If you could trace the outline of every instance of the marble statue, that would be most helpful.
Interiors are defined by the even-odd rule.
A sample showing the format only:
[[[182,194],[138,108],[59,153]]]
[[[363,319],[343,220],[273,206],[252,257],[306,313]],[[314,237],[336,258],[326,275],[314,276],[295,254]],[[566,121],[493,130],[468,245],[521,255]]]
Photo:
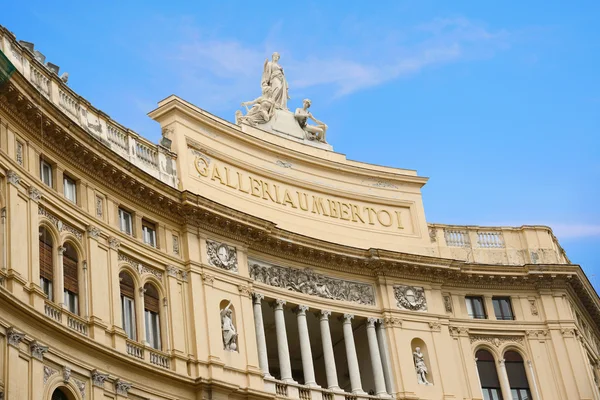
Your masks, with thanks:
[[[426,376],[428,372],[427,367],[424,360],[424,356],[421,351],[420,347],[416,347],[413,353],[413,357],[418,381],[419,384],[430,385],[431,383],[427,380]]]
[[[232,318],[231,301],[225,308],[220,311],[224,349],[232,351],[237,351],[237,334]]]
[[[289,98],[287,82],[285,78],[283,69],[278,62],[280,58],[279,53],[275,52],[272,56],[272,60],[265,59],[261,84],[263,95],[267,97],[273,101],[275,108],[286,110],[287,108],[287,101]]]
[[[316,140],[320,142],[326,143],[325,135],[327,129],[327,125],[320,121],[315,118],[308,110],[311,105],[311,100],[305,99],[303,102],[303,108],[297,108],[295,112],[295,117],[297,121],[300,126],[306,133],[307,139],[312,140]],[[316,126],[312,125],[308,125],[308,119],[310,119],[317,124]]]
[[[266,123],[273,117],[275,109],[275,104],[273,100],[267,96],[267,91],[263,87],[263,95],[251,101],[241,103],[242,107],[246,107],[247,114],[242,116],[242,112],[238,110],[235,114],[236,122],[238,125],[243,122],[253,126]],[[251,110],[247,107],[252,105]]]

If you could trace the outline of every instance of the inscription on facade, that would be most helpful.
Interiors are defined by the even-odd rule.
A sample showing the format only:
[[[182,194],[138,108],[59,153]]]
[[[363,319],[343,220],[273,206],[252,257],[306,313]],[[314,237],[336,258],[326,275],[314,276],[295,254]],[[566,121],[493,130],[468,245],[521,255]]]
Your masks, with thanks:
[[[374,289],[372,285],[333,278],[317,273],[308,268],[303,270],[299,269],[276,266],[250,261],[251,268],[250,269],[251,278],[258,282],[285,289],[329,299],[347,301],[362,304],[371,305],[375,305]]]
[[[398,209],[390,210],[373,205],[362,205],[340,198],[314,193],[308,193],[302,190],[269,180],[218,162],[196,151],[192,151],[195,155],[194,165],[199,176],[228,188],[262,200],[277,204],[288,209],[329,218],[340,220],[367,227],[371,226],[404,231],[404,223],[409,217],[407,208],[402,211]]]

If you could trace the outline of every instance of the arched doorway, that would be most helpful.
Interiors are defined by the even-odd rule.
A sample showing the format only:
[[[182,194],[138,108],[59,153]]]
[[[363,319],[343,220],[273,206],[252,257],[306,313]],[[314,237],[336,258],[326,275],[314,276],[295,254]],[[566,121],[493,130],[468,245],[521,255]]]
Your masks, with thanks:
[[[73,400],[73,398],[68,391],[63,388],[58,388],[57,389],[56,388],[52,394],[51,399],[52,400]]]

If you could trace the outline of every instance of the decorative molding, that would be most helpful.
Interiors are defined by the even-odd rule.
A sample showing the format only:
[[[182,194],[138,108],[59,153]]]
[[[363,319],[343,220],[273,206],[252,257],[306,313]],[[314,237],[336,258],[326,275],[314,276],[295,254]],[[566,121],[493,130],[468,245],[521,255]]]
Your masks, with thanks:
[[[368,318],[367,319],[367,328],[375,328],[376,323],[378,322],[378,318],[370,317]]]
[[[81,395],[82,399],[85,399],[86,387],[86,383],[77,379],[73,379],[73,380],[79,391]]]
[[[549,332],[548,330],[528,330],[527,332],[526,330],[526,335],[531,338],[540,338],[542,339],[548,336]]]
[[[137,270],[140,275],[147,273],[154,275],[157,279],[162,280],[163,274],[162,272],[152,267],[146,265],[119,251],[118,256],[118,260],[126,262]]]
[[[274,163],[278,166],[284,168],[291,168],[292,166],[292,164],[291,163],[280,160],[278,160]]]
[[[464,336],[469,334],[469,329],[466,327],[456,326],[452,326],[452,324],[449,328],[450,334],[453,336]]]
[[[397,302],[397,306],[401,309],[415,311],[427,311],[427,305],[424,291],[423,287],[419,287],[404,285],[394,285],[394,294]]]
[[[534,299],[530,299],[527,301],[529,301],[531,313],[532,315],[537,316],[539,313],[536,303],[536,300]]]
[[[40,191],[36,188],[34,186],[30,186],[28,189],[29,198],[35,202],[39,202],[41,199],[42,195]]]
[[[17,186],[20,184],[21,178],[16,172],[12,170],[8,170],[7,173],[7,180],[9,183],[14,185]]]
[[[111,237],[108,238],[108,243],[110,248],[115,250],[119,250],[120,246],[120,241],[116,238],[111,236]]]
[[[253,302],[256,304],[260,304],[264,298],[264,295],[259,293],[253,292],[255,293],[252,293]]]
[[[13,327],[11,327],[7,329],[6,334],[8,342],[8,344],[17,348],[18,348],[20,343],[23,339],[25,337],[25,333],[19,332]]]
[[[251,278],[258,282],[281,288],[328,299],[345,301],[369,305],[375,305],[375,299],[373,286],[369,284],[348,281],[319,274],[308,268],[303,270],[299,269],[283,267],[261,263],[253,262],[250,268],[250,274]]]
[[[238,290],[240,294],[244,297],[252,297],[252,293],[250,287],[243,285],[238,285]]]
[[[346,313],[340,318],[342,319],[343,323],[346,323],[351,324],[351,320],[354,319],[354,314]]]
[[[437,230],[438,229],[429,227],[429,237],[431,242],[433,243],[437,242]]]
[[[66,383],[68,382],[71,376],[71,370],[69,367],[65,366],[64,365],[62,372],[63,378],[63,382]]]
[[[22,166],[24,161],[23,160],[23,143],[22,143],[18,140],[16,140],[16,160],[18,164]]]
[[[524,340],[523,336],[494,336],[474,335],[470,335],[470,341],[472,344],[478,342],[485,342],[493,345],[499,347],[505,343],[514,343],[523,344]]]
[[[205,283],[206,284],[210,286],[213,286],[215,278],[211,275],[205,273],[201,273],[201,276],[203,280]]]
[[[282,310],[286,304],[286,300],[280,299],[276,299],[273,304],[274,304],[274,308],[277,310],[280,309]]]
[[[71,233],[81,242],[83,237],[83,233],[79,230],[68,224],[63,222],[63,221],[51,213],[44,207],[38,207],[38,215],[44,216],[51,221],[53,225],[57,228],[59,232],[66,231]]]
[[[43,346],[43,345],[36,341],[34,341],[30,343],[30,350],[32,357],[33,357],[41,361],[43,361],[44,355],[48,350],[49,349],[47,346]]]
[[[187,271],[181,271],[181,279],[186,282],[188,281],[188,275],[189,275]]]
[[[44,384],[46,384],[50,377],[53,375],[58,373],[58,371],[50,367],[45,365],[44,368],[44,375],[43,380]]]
[[[96,369],[94,369],[91,374],[92,382],[93,386],[104,388],[104,383],[107,379],[109,375],[100,372]]]
[[[96,217],[101,218],[103,217],[103,200],[100,196],[96,196]]]
[[[384,318],[383,319],[383,325],[387,328],[395,328],[393,327],[401,328],[402,326],[402,321],[400,318],[394,317],[386,317]]]
[[[577,330],[572,328],[564,328],[560,330],[560,331],[563,337],[572,337],[576,336],[577,332]]]
[[[210,265],[230,271],[234,272],[238,272],[238,267],[237,252],[235,247],[223,243],[207,240],[206,239],[208,259]]]
[[[131,388],[133,384],[120,380],[122,379],[117,379],[114,381],[114,385],[116,393],[116,394],[121,395],[126,397],[128,396],[128,392]]]
[[[440,332],[441,330],[441,323],[439,322],[428,322],[429,326],[432,331]]]
[[[166,268],[167,276],[178,277],[180,270],[176,267],[172,265],[167,265]]]
[[[173,253],[178,255],[180,254],[179,237],[176,235],[172,235],[172,241],[173,249]]]
[[[450,294],[446,294],[448,295],[444,295],[443,298],[444,305],[446,312],[452,312],[453,310],[452,302],[452,298]]]
[[[98,238],[101,232],[100,229],[94,226],[90,225],[87,226],[87,231],[88,237],[95,239],[99,239]]]

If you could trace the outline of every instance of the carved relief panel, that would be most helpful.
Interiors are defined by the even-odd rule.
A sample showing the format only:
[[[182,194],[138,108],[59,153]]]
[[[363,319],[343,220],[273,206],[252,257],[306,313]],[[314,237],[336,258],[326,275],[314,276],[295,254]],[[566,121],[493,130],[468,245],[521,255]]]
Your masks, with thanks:
[[[425,294],[423,287],[419,287],[404,285],[394,285],[394,292],[395,298],[397,302],[397,306],[401,309],[415,311],[427,311],[427,305],[426,301]]]
[[[236,248],[223,243],[207,240],[207,246],[208,260],[210,265],[230,271],[234,272],[238,272],[238,265]]]

